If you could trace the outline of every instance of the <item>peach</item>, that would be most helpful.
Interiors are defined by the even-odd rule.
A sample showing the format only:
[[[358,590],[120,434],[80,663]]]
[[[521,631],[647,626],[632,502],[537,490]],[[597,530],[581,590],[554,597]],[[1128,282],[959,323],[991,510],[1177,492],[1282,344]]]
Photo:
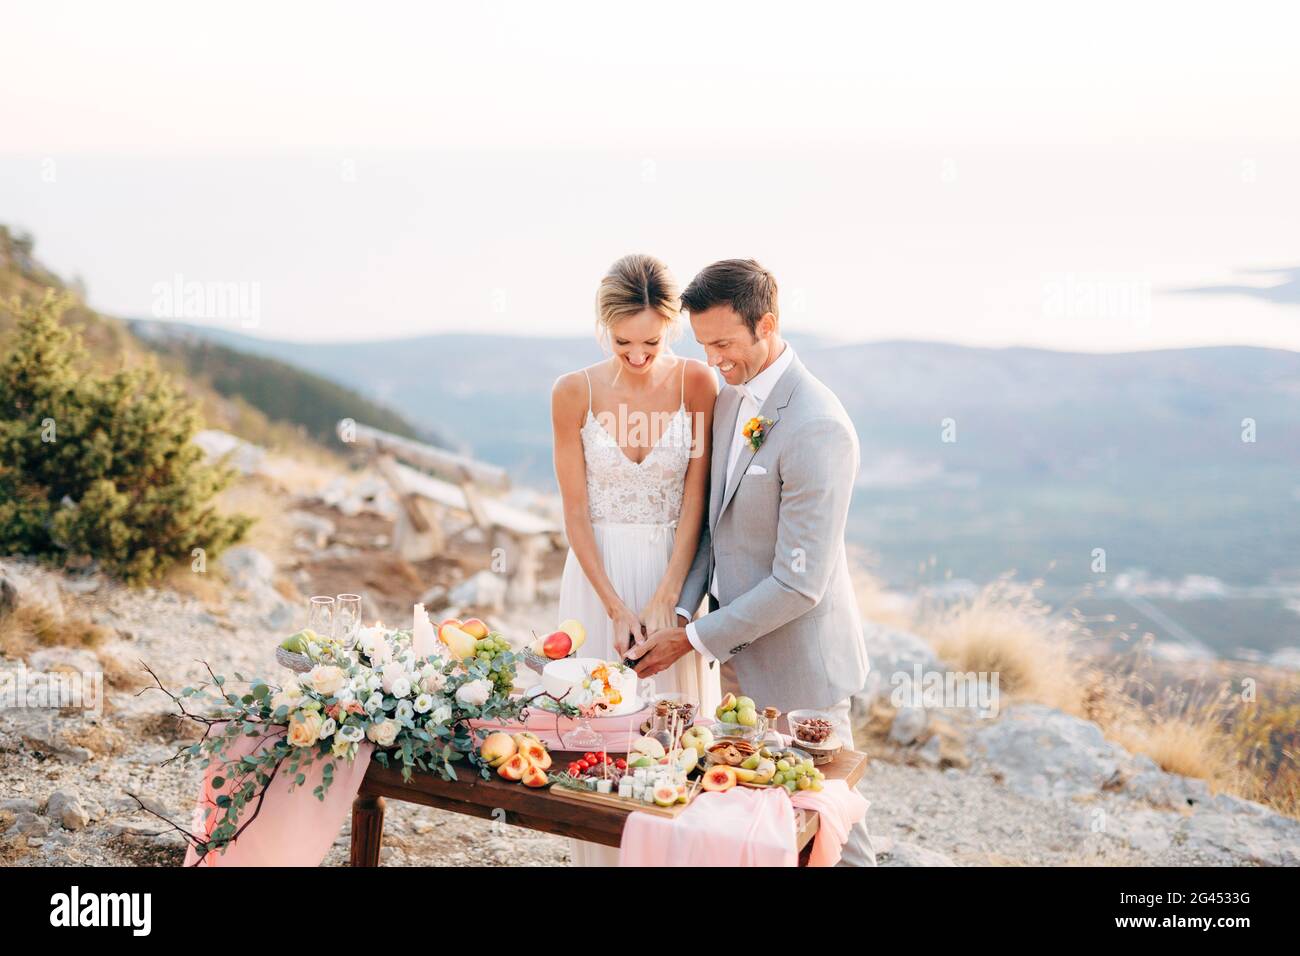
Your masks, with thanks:
[[[515,741],[509,734],[502,732],[495,732],[486,737],[480,750],[480,756],[491,767],[495,768],[500,766],[512,757],[518,752],[518,747]]]
[[[543,745],[536,743],[530,743],[523,747],[521,751],[529,762],[540,769],[545,770],[549,769],[552,763],[551,755]]]
[[[522,754],[516,753],[498,767],[497,772],[504,779],[516,782],[521,780],[532,766]]]
[[[734,769],[728,766],[715,766],[708,770],[703,777],[701,785],[703,790],[714,792],[724,792],[731,789],[737,785],[738,779]]]
[[[535,765],[531,765],[525,772],[522,778],[523,784],[528,787],[537,788],[545,787],[549,782],[548,776],[545,770]]]

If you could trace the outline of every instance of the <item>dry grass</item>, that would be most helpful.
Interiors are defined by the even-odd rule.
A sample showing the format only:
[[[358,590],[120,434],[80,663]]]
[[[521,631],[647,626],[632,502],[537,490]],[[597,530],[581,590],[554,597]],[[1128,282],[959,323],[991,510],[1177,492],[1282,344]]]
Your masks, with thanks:
[[[83,747],[98,756],[118,756],[127,750],[126,739],[120,731],[98,724],[85,723],[79,727],[65,729],[61,735],[63,742],[72,746]]]
[[[80,616],[68,614],[60,617],[42,604],[22,604],[12,612],[0,618],[0,653],[12,658],[21,658],[41,647],[63,646],[77,648],[94,648],[101,644],[107,636],[105,629]]]
[[[1072,621],[1060,619],[1034,595],[1034,586],[1003,579],[984,588],[976,597],[947,607],[923,609],[916,624],[918,632],[928,639],[941,659],[959,671],[999,673],[999,689],[1017,699],[1037,701],[1082,717],[1084,699],[1080,665],[1071,656],[1071,638],[1077,626]]]
[[[1093,637],[1077,620],[1053,612],[1034,596],[1035,587],[1003,579],[983,589],[976,597],[946,607],[922,610],[914,629],[931,643],[942,660],[959,671],[999,672],[1000,690],[1013,699],[1042,703],[1097,723],[1105,735],[1131,752],[1145,754],[1166,771],[1206,781],[1212,789],[1254,800],[1288,816],[1300,818],[1300,676],[1275,676],[1261,683],[1249,700],[1220,674],[1211,683],[1189,688],[1173,687],[1158,691],[1150,684],[1151,663],[1141,652],[1100,662],[1077,653],[1078,644]],[[872,722],[883,725],[879,715],[872,715]]]

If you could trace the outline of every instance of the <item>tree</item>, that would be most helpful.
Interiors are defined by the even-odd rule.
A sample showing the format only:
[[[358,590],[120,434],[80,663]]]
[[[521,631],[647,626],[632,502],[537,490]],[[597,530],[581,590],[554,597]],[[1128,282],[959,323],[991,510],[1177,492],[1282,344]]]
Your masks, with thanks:
[[[230,472],[208,466],[191,440],[200,423],[194,405],[183,397],[154,363],[106,374],[92,370],[80,339],[59,322],[68,300],[49,291],[41,302],[27,305],[15,299],[10,306],[16,320],[10,349],[0,364],[0,549],[58,561],[86,555],[97,560],[105,569],[135,584],[157,579],[175,562],[189,559],[197,547],[211,558],[242,537],[252,521],[241,515],[222,516],[211,501],[232,477]]]

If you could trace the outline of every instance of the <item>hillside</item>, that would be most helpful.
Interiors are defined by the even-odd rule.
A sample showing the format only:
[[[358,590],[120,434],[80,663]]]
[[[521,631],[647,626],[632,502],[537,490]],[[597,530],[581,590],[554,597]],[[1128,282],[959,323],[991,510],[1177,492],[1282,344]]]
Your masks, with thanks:
[[[173,332],[165,326],[128,323],[128,328],[146,345],[184,371],[188,377],[205,383],[221,396],[248,402],[272,420],[294,423],[303,427],[311,438],[325,445],[334,444],[337,421],[348,418],[406,437],[438,443],[436,436],[415,426],[394,411],[320,375],[307,372],[285,362],[233,349],[181,329]]]
[[[351,417],[406,436],[430,439],[430,432],[414,427],[400,415],[345,386],[288,364],[238,352],[195,336],[136,336],[127,324],[88,308],[76,283],[68,283],[45,268],[34,254],[34,240],[0,224],[0,301],[34,301],[51,288],[72,296],[63,321],[80,333],[93,360],[104,368],[135,365],[154,356],[198,405],[208,426],[226,430],[254,443],[297,452],[312,457],[333,455],[333,429],[339,418]],[[0,309],[0,348],[13,321],[8,312]]]

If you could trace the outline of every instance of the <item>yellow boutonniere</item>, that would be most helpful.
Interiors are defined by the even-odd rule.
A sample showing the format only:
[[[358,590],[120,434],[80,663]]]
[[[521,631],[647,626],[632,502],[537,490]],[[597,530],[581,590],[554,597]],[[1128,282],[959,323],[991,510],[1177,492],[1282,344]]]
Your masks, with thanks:
[[[768,429],[774,424],[773,420],[762,417],[754,417],[749,420],[742,429],[742,434],[756,452],[765,440]]]

